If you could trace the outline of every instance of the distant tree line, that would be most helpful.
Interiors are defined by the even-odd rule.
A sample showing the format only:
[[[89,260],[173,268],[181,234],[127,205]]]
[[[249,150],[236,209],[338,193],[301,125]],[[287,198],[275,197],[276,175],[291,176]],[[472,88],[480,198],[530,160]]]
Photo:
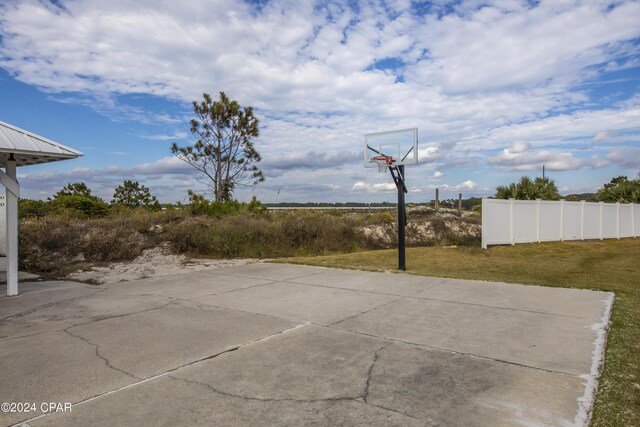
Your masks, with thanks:
[[[280,202],[278,203],[265,203],[265,207],[279,207],[288,208],[292,207],[307,208],[341,208],[364,207],[393,207],[397,204],[388,202],[375,202],[371,203],[355,202],[342,202],[338,203],[324,202],[305,202],[301,203],[295,202]]]
[[[462,200],[462,209],[467,210],[472,210],[476,206],[482,205],[482,198],[476,197],[470,197]],[[443,199],[438,202],[440,207],[452,209],[458,209],[458,202],[459,202],[457,198],[450,198],[448,199]],[[435,207],[435,200],[432,200],[428,202],[425,205]]]

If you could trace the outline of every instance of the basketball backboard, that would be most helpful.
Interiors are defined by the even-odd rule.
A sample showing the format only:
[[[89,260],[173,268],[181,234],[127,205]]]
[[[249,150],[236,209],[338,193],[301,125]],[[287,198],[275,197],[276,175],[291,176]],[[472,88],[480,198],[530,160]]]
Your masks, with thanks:
[[[364,166],[368,168],[373,168],[377,167],[377,163],[372,159],[379,156],[392,156],[393,166],[416,164],[418,163],[418,133],[417,128],[411,128],[409,129],[365,134],[364,143]]]

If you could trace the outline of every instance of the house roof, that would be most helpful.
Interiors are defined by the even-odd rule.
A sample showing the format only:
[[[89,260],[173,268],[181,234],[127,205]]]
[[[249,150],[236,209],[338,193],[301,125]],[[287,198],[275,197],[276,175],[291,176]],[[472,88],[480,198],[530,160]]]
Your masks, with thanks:
[[[5,167],[8,159],[13,154],[18,166],[31,165],[76,158],[83,155],[83,153],[30,132],[0,121],[0,165]]]

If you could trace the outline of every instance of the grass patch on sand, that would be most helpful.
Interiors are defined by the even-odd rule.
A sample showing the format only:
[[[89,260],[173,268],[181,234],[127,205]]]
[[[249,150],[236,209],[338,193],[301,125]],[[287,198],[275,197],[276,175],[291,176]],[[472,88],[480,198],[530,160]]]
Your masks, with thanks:
[[[424,247],[407,249],[407,272],[412,274],[467,279],[482,280],[608,291],[616,292],[605,356],[605,363],[598,389],[591,426],[640,426],[640,238],[583,242],[559,242],[510,246],[497,246],[484,250],[478,247],[460,247],[456,248]],[[339,255],[289,258],[281,261],[291,263],[379,271],[397,271],[397,252],[393,250],[380,250]]]

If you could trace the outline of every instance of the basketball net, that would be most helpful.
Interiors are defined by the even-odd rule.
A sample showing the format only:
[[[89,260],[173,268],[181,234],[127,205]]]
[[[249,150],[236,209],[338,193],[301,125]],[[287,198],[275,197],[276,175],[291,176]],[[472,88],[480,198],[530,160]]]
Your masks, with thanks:
[[[371,161],[376,163],[378,167],[378,171],[379,173],[383,173],[387,171],[388,166],[392,164],[393,160],[391,156],[386,156],[380,155],[382,156],[377,156],[372,158]]]

